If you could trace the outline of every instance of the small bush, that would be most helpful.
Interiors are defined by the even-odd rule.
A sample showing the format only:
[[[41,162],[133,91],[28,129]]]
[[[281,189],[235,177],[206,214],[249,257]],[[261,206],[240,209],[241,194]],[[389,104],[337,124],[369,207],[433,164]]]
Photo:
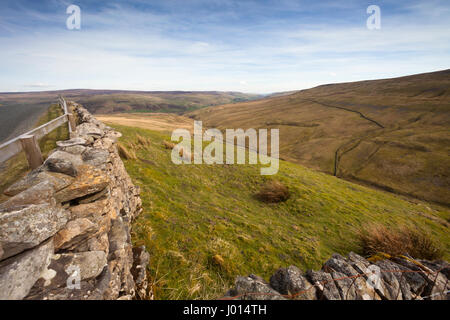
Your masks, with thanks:
[[[391,229],[381,225],[370,225],[363,230],[360,234],[360,237],[362,245],[363,254],[370,256],[379,253],[385,253],[393,256],[398,255],[408,254],[417,259],[435,260],[443,257],[443,251],[440,245],[433,240],[430,235],[417,229],[412,229],[405,227],[395,229]]]
[[[117,148],[118,148],[118,152],[120,157],[125,160],[133,160],[137,159],[135,152],[132,150],[128,150],[125,146],[120,143],[118,143]]]
[[[290,198],[290,194],[288,189],[285,185],[278,181],[270,181],[264,185],[260,191],[256,196],[260,201],[271,203],[277,203],[285,201]]]

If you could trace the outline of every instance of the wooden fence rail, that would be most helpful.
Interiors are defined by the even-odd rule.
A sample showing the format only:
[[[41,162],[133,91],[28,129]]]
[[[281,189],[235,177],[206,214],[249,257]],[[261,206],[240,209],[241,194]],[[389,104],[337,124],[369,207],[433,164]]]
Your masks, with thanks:
[[[69,133],[73,132],[76,126],[74,118],[72,114],[68,112],[67,104],[63,97],[59,97],[59,103],[64,113],[63,115],[25,133],[0,145],[0,163],[7,161],[22,151],[24,151],[26,155],[30,168],[34,169],[40,166],[43,162],[42,154],[39,147],[38,140],[67,122],[68,123]]]

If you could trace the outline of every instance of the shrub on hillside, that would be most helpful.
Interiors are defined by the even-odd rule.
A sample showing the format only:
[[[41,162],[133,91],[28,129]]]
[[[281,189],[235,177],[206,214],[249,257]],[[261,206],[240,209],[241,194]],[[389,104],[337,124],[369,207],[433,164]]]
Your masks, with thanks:
[[[378,224],[376,225],[370,225],[360,232],[360,237],[362,245],[363,254],[369,256],[374,255],[380,252],[395,256],[396,255],[408,254],[417,259],[435,260],[443,257],[443,251],[440,245],[428,234],[416,229],[412,229],[404,227],[393,229]]]
[[[285,201],[290,198],[290,194],[288,189],[285,185],[278,181],[269,181],[262,187],[260,191],[256,196],[259,200],[264,202],[271,203],[277,203]]]

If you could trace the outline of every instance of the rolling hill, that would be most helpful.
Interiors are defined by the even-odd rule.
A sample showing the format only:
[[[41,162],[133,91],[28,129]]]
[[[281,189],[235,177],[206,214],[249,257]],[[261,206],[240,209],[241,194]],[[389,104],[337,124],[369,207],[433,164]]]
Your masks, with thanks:
[[[187,114],[192,118],[204,121],[204,125],[221,129],[230,128],[280,128],[280,155],[283,159],[302,164],[320,171],[350,180],[384,189],[390,191],[450,206],[450,70],[442,71],[390,79],[324,85],[286,95],[279,95],[254,101],[197,110]]]
[[[259,98],[259,95],[234,92],[204,91],[136,91],[114,90],[95,90],[75,89],[72,90],[32,92],[0,93],[0,142],[27,131],[33,127],[37,118],[45,113],[49,105],[56,102],[59,95],[82,104],[92,113],[100,113],[107,114],[121,112],[167,112],[180,113],[208,106],[239,102]]]
[[[443,248],[443,258],[448,259],[450,253],[448,228],[449,210],[435,205],[429,205],[418,200],[407,201],[396,195],[362,186],[286,161],[280,161],[280,171],[274,176],[261,176],[258,165],[177,165],[171,162],[171,150],[165,147],[164,141],[170,141],[170,132],[158,132],[140,128],[117,125],[118,118],[111,118],[109,123],[122,133],[119,149],[128,172],[134,183],[140,187],[144,211],[133,224],[132,239],[135,245],[145,244],[151,256],[149,269],[152,288],[156,299],[218,299],[233,284],[236,276],[254,273],[267,278],[280,267],[295,265],[303,270],[319,268],[332,253],[348,254],[349,250],[363,254],[359,234],[366,225],[373,223],[381,224],[395,230],[399,226],[406,226],[429,236]],[[289,188],[290,196],[284,203],[263,203],[255,196],[267,182],[274,180],[279,181]]]

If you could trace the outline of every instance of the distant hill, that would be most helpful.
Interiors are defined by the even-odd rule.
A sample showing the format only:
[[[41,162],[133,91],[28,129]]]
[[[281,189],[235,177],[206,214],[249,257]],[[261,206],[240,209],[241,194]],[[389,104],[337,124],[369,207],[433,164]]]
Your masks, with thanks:
[[[91,112],[105,114],[123,112],[169,112],[180,113],[208,106],[239,102],[255,99],[261,97],[260,95],[235,92],[201,91],[140,91],[75,89],[71,90],[34,92],[0,93],[0,142],[18,134],[25,132],[33,126],[37,118],[45,112],[51,103],[54,103],[59,95],[82,104]]]
[[[206,126],[221,128],[280,128],[280,154],[284,159],[303,164],[321,171],[351,180],[450,206],[450,70],[442,71],[390,79],[324,85],[286,95],[278,95],[259,100],[198,110],[188,114],[190,117],[203,120]]]

